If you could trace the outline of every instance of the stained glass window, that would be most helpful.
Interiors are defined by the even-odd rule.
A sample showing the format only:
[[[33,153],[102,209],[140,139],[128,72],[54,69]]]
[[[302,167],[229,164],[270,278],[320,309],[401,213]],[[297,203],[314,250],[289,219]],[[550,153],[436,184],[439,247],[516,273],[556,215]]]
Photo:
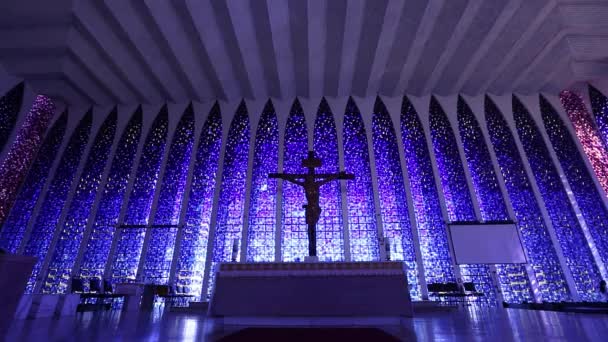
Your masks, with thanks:
[[[513,100],[513,113],[518,133],[543,199],[565,259],[576,285],[578,294],[582,300],[592,300],[600,279],[599,271],[594,261],[588,244],[571,205],[568,197],[539,130],[530,114],[521,102],[514,95]]]
[[[384,234],[390,247],[390,254],[391,260],[404,261],[407,267],[408,283],[411,297],[418,300],[421,298],[420,289],[412,229],[409,219],[406,194],[396,135],[393,123],[383,102],[378,96],[375,103],[372,123],[374,152],[379,195],[380,209],[382,215],[383,229]]]
[[[483,221],[509,221],[510,219],[494,169],[491,158],[479,125],[472,111],[463,99],[459,96],[457,108],[457,113],[460,134],[462,141],[465,155],[471,176],[473,188],[479,204],[480,215]],[[533,301],[534,297],[526,269],[523,265],[511,265],[496,265],[504,301],[515,302]]]
[[[378,234],[372,185],[370,164],[366,132],[360,112],[353,99],[349,98],[346,108],[344,119],[343,137],[344,147],[344,163],[346,172],[355,174],[355,180],[346,182],[348,213],[351,260],[356,261],[366,261],[379,260]]]
[[[317,254],[320,260],[325,261],[340,261],[344,260],[344,246],[342,202],[339,182],[335,181],[323,185],[320,189],[320,195],[319,202],[322,209],[320,218],[316,226],[317,232]],[[322,160],[322,166],[316,170],[320,173],[334,173],[339,171],[339,162],[337,133],[334,118],[330,108],[326,100],[322,99],[318,109],[314,125],[313,140],[313,144],[316,157]]]
[[[65,293],[71,276],[73,266],[78,254],[92,208],[113,141],[116,129],[117,111],[113,110],[103,123],[98,131],[85,163],[84,168],[75,189],[75,193],[68,208],[65,220],[58,229],[56,233],[59,237],[54,252],[50,257],[50,261],[42,290],[46,293]]]
[[[188,105],[175,130],[164,171],[159,197],[154,218],[154,224],[156,228],[148,230],[149,240],[143,266],[143,278],[146,283],[164,284],[168,283],[174,252],[175,242],[178,228],[173,226],[179,224],[180,214],[182,206],[182,200],[185,189],[194,140],[194,115],[192,105]]]
[[[50,170],[56,157],[65,133],[67,120],[67,112],[64,112],[57,120],[49,131],[38,153],[35,161],[31,167],[9,214],[2,228],[0,236],[0,247],[11,253],[17,253],[23,239],[28,224],[45,183],[48,178]]]
[[[602,274],[606,275],[606,270],[602,269],[608,261],[608,212],[604,205],[602,196],[596,187],[591,175],[585,164],[584,160],[567,128],[553,107],[545,98],[541,96],[541,111],[544,124],[552,146],[558,158],[585,223],[581,228],[587,237],[587,241],[592,253],[597,254],[604,264],[598,265]]]
[[[247,261],[274,261],[275,257],[276,202],[277,179],[269,179],[268,174],[278,169],[278,124],[276,114],[271,101],[269,100],[263,110],[256,132],[251,187],[247,251]]]
[[[16,124],[19,113],[22,103],[24,91],[24,83],[20,83],[0,98],[0,151],[2,151],[10,136],[10,135]]]
[[[555,248],[552,243],[548,229],[544,222],[540,209],[524,167],[524,162],[518,150],[514,137],[501,113],[492,100],[486,96],[485,101],[485,116],[489,137],[492,143],[500,170],[505,182],[505,186],[511,202],[524,247],[530,264],[536,279],[537,286],[542,300],[553,302],[567,300],[569,295],[564,276]]]
[[[30,293],[34,290],[35,284],[39,274],[40,269],[53,240],[54,233],[73,181],[77,172],[78,166],[88,140],[92,122],[92,113],[90,110],[80,121],[78,125],[73,132],[69,141],[62,155],[60,162],[55,171],[53,179],[45,194],[37,216],[34,220],[30,234],[22,254],[37,257],[38,260],[28,281],[26,289],[26,293]]]
[[[449,220],[453,222],[468,222],[477,221],[468,185],[453,129],[443,109],[435,97],[431,97],[429,122],[436,160],[444,195]],[[480,291],[484,292],[485,298],[491,303],[495,301],[495,295],[494,286],[488,265],[471,264],[469,265],[459,265],[460,272],[464,282],[473,282]]]
[[[594,115],[598,130],[599,135],[602,140],[604,144],[605,148],[608,148],[608,98],[593,86],[589,85],[589,94],[591,102],[591,107]]]
[[[153,122],[145,140],[137,168],[133,186],[131,190],[123,223],[127,228],[120,229],[117,236],[118,240],[112,263],[112,282],[118,282],[135,281],[147,228],[139,227],[147,225],[164,152],[168,126],[168,114],[167,107],[163,106]]]
[[[28,170],[36,155],[44,137],[44,134],[48,127],[54,114],[55,107],[51,99],[42,95],[37,95],[22,124],[18,131],[14,140],[0,167],[0,210],[0,225],[3,223],[10,210],[17,195],[18,190],[27,174]],[[6,111],[10,110],[10,105],[5,102],[4,107],[0,107],[0,111]],[[14,98],[10,101],[17,101]]]
[[[204,272],[210,228],[210,224],[214,193],[216,185],[216,176],[219,163],[222,138],[222,123],[219,104],[215,103],[211,110],[202,130],[197,149],[185,221],[185,225],[181,242],[176,273],[176,284],[184,287],[184,292],[196,295],[200,294]]]
[[[306,201],[303,189],[299,186],[285,181],[283,183],[283,201],[282,205],[283,209],[282,222],[281,244],[283,261],[303,261],[304,257],[308,255],[308,247],[307,226],[305,220],[304,210],[302,206]],[[308,145],[308,137],[305,118],[299,101],[296,99],[293,104],[287,122],[284,141],[283,168],[283,173],[303,173],[306,171],[302,166],[302,160],[307,157]]]
[[[408,171],[419,236],[420,247],[426,282],[431,283],[442,283],[455,281],[448,243],[445,224],[443,220],[431,162],[423,128],[417,113],[408,99],[404,96],[401,112],[401,127],[404,150]]]
[[[83,245],[84,251],[80,268],[78,272],[79,276],[85,279],[96,277],[102,279],[107,264],[111,246],[115,233],[121,209],[125,196],[130,175],[134,168],[136,153],[142,130],[142,110],[140,106],[132,116],[122,134],[117,147],[97,210],[89,236]]]
[[[578,138],[595,174],[597,179],[607,194],[608,192],[608,153],[598,133],[581,97],[576,93],[569,91],[562,91],[560,94],[560,100],[575,130],[575,133]],[[578,154],[578,149],[572,151]]]
[[[250,127],[247,109],[244,101],[242,101],[233,118],[230,126],[225,150],[223,170],[215,229],[215,236],[213,246],[212,266],[210,272],[209,291],[213,288],[214,274],[215,268],[219,262],[231,261],[234,252],[235,260],[239,262],[243,222],[246,180],[249,154]]]

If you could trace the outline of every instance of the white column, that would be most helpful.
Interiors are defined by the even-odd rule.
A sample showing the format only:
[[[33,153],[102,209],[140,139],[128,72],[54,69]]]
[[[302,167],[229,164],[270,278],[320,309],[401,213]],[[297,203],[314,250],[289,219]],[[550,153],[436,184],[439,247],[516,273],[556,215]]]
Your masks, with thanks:
[[[153,106],[152,108],[142,108],[142,126],[137,149],[133,164],[132,164],[127,185],[123,198],[119,215],[113,237],[104,272],[104,278],[108,278],[111,276],[112,272],[114,257],[122,231],[119,227],[123,224],[128,208],[130,196],[137,176],[138,167],[141,160],[148,134],[153,128],[152,126],[155,119],[159,112],[160,107]]]
[[[42,263],[36,282],[33,293],[40,293],[42,286],[42,280],[46,277],[51,260],[55,252],[55,248],[58,240],[61,234],[61,229],[65,222],[66,216],[78,186],[80,179],[82,173],[96,140],[96,136],[103,122],[106,119],[108,112],[97,115],[93,115],[93,119],[87,144],[81,156],[77,170],[72,179],[69,192],[61,212],[60,217],[55,228],[52,241]]]
[[[414,205],[409,179],[409,172],[407,168],[407,162],[405,158],[405,153],[400,123],[401,115],[401,107],[403,99],[401,98],[392,99],[386,98],[384,102],[391,117],[396,136],[400,162],[400,166],[402,171],[404,187],[405,187],[408,213],[412,231],[413,242],[415,251],[418,274],[418,280],[420,285],[421,297],[424,300],[428,300],[428,292],[422,255],[420,248],[420,240],[418,230],[418,225],[415,214]]]
[[[290,105],[286,102],[284,103],[277,100],[275,104],[275,110],[277,114],[279,136],[278,159],[277,173],[283,173],[284,148],[284,143],[287,119],[290,113]],[[275,228],[275,250],[274,261],[279,263],[282,259],[281,247],[282,243],[281,239],[282,223],[283,191],[283,180],[277,179],[276,217]]]
[[[98,186],[94,203],[90,212],[80,245],[78,253],[71,271],[71,275],[74,276],[79,272],[84,254],[86,250],[86,246],[90,236],[93,225],[94,226],[99,203],[101,201],[108,179],[111,167],[113,163],[122,135],[126,132],[129,120],[133,113],[133,108],[129,108],[124,111],[117,112],[117,117],[116,128],[113,141],[110,152],[107,158],[104,170],[103,171],[101,181]],[[114,109],[118,111],[118,107],[110,110],[109,113]]]
[[[546,205],[538,187],[535,176],[527,160],[527,155],[520,140],[514,120],[512,107],[511,96],[507,96],[506,103],[501,113],[507,124],[509,130],[512,135],[526,173],[528,180],[529,181],[546,226],[565,278],[571,295],[574,301],[578,301],[579,298],[575,283],[573,279],[571,271],[566,261],[550,217],[546,208]],[[500,107],[498,99],[493,99],[496,105]],[[508,109],[505,112],[504,108]]]
[[[158,178],[155,185],[153,201],[148,218],[148,225],[155,224],[157,207],[164,181],[165,170],[167,165],[168,159],[179,121],[182,119],[184,106],[177,106],[167,105],[168,115],[168,130],[165,142],[165,147],[163,152],[163,156],[161,160],[161,165]],[[145,236],[142,248],[136,275],[136,279],[143,279],[143,270],[147,256],[148,245],[152,234],[152,229],[146,227],[145,232]],[[167,229],[165,228],[152,228],[155,229]]]

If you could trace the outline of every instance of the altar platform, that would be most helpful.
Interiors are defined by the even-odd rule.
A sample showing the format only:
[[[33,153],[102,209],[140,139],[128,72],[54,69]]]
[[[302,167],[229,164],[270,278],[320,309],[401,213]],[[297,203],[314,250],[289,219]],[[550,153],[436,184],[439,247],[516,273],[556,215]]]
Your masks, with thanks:
[[[225,324],[235,323],[249,325],[265,325],[283,322],[288,325],[318,325],[327,322],[339,324],[358,321],[372,325],[379,324],[399,324],[400,320],[406,317],[412,317],[412,304],[409,294],[406,273],[402,262],[307,262],[303,263],[221,263],[215,276],[215,286],[212,292],[208,313],[210,317],[223,318]]]

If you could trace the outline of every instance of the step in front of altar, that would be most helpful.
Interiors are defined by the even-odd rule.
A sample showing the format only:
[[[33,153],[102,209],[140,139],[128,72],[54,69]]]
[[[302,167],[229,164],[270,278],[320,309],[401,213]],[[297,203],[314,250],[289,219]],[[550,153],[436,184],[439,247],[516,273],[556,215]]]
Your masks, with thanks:
[[[399,318],[412,316],[412,306],[408,289],[406,273],[402,262],[314,262],[310,263],[224,263],[219,266],[209,308],[209,315],[215,317],[239,317],[243,318],[270,317],[370,317]]]

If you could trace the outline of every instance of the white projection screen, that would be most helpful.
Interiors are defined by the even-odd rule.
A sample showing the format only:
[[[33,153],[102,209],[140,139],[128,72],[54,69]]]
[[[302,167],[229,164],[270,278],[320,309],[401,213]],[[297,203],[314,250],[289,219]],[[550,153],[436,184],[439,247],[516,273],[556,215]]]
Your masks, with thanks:
[[[457,264],[525,264],[527,262],[519,236],[516,225],[511,223],[489,224],[483,224],[450,224],[448,225]]]

